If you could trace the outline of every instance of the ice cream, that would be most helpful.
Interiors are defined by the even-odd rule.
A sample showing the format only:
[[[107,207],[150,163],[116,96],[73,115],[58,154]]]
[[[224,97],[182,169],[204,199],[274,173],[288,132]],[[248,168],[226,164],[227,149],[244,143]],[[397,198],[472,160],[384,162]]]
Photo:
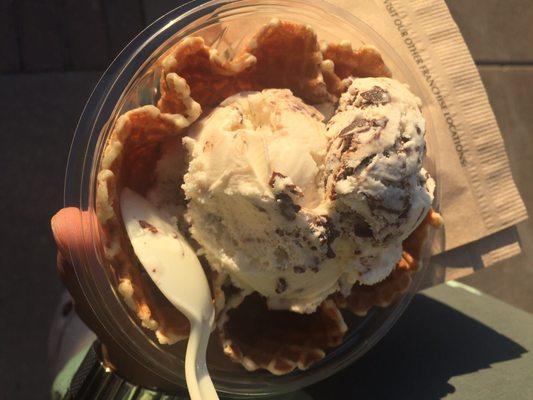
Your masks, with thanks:
[[[326,126],[320,113],[297,98],[287,89],[271,89],[260,92],[245,92],[229,98],[191,128],[185,141],[191,158],[183,187],[188,201],[188,215],[192,235],[202,247],[211,266],[219,272],[228,274],[234,285],[249,293],[256,291],[266,297],[269,307],[305,313],[312,312],[329,294],[340,290],[346,293],[356,281],[371,285],[385,278],[401,257],[401,241],[412,231],[431,203],[431,196],[424,186],[425,176],[420,172],[424,149],[424,121],[419,110],[416,97],[403,85],[390,79],[354,79],[346,94],[341,97],[336,114]]]
[[[319,182],[327,145],[325,126],[320,113],[297,98],[288,90],[271,89],[260,92],[247,92],[229,98],[191,129],[186,140],[191,156],[188,173],[184,177],[184,192],[189,201],[188,210],[192,236],[201,244],[211,265],[220,272],[228,273],[235,285],[249,292],[257,291],[269,299],[269,305],[274,308],[287,308],[297,311],[314,311],[323,299],[335,289],[343,267],[329,258],[327,219],[320,217],[313,212],[325,195]]]
[[[369,285],[386,278],[401,255],[401,243],[420,223],[428,211],[433,199],[434,182],[421,166],[425,153],[425,121],[420,111],[420,100],[410,92],[407,86],[391,78],[366,78],[361,79],[347,79],[348,90],[342,94],[336,113],[329,122],[327,132],[331,141],[326,159],[326,191],[331,201],[330,205],[339,217],[339,227],[345,233],[342,237],[357,243],[360,263],[356,268],[360,276],[352,276],[350,281],[356,279]]]

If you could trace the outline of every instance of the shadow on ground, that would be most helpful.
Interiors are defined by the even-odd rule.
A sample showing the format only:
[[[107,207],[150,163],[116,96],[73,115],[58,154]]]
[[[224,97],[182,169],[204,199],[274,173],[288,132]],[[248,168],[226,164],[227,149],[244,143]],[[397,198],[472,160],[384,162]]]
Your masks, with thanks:
[[[391,399],[396,398],[432,400],[439,399],[455,391],[454,386],[449,383],[450,378],[490,367],[495,363],[520,357],[526,350],[521,346],[490,328],[444,304],[419,294],[413,300],[408,309],[388,335],[372,350],[352,366],[330,378],[307,389],[306,392],[316,400],[329,399]]]

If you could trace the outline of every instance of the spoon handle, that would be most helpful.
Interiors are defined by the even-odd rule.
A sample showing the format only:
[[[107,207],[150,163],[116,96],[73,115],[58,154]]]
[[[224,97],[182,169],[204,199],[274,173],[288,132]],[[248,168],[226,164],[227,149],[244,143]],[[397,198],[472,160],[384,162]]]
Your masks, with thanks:
[[[191,328],[187,348],[185,360],[185,373],[188,390],[191,400],[218,400],[219,398],[217,394],[208,372],[206,362],[206,353],[208,341],[210,334],[210,325],[199,322],[191,321]]]

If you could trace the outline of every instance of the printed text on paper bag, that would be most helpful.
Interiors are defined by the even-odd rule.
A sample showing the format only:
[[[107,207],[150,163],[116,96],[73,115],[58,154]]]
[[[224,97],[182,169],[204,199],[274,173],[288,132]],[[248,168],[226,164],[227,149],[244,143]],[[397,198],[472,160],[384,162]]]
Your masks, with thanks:
[[[432,93],[441,109],[460,161],[462,166],[467,166],[467,161],[466,152],[461,142],[456,124],[446,102],[445,98],[440,89],[430,70],[426,64],[408,30],[404,24],[404,18],[398,13],[391,0],[384,0],[384,4],[390,17],[391,17],[406,46],[420,70],[429,86]]]

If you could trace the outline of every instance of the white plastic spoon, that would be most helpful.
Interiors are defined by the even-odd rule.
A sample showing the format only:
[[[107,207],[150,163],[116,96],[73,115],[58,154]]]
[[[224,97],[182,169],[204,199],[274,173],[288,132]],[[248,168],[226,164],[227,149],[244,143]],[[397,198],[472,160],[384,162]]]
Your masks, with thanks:
[[[214,309],[206,276],[195,253],[186,240],[174,226],[166,221],[155,207],[143,197],[126,187],[121,194],[121,207],[124,224],[135,253],[141,264],[166,298],[190,320],[191,329],[185,359],[185,375],[189,393],[192,400],[214,400],[218,397],[208,372],[206,362],[206,349],[214,321]]]

